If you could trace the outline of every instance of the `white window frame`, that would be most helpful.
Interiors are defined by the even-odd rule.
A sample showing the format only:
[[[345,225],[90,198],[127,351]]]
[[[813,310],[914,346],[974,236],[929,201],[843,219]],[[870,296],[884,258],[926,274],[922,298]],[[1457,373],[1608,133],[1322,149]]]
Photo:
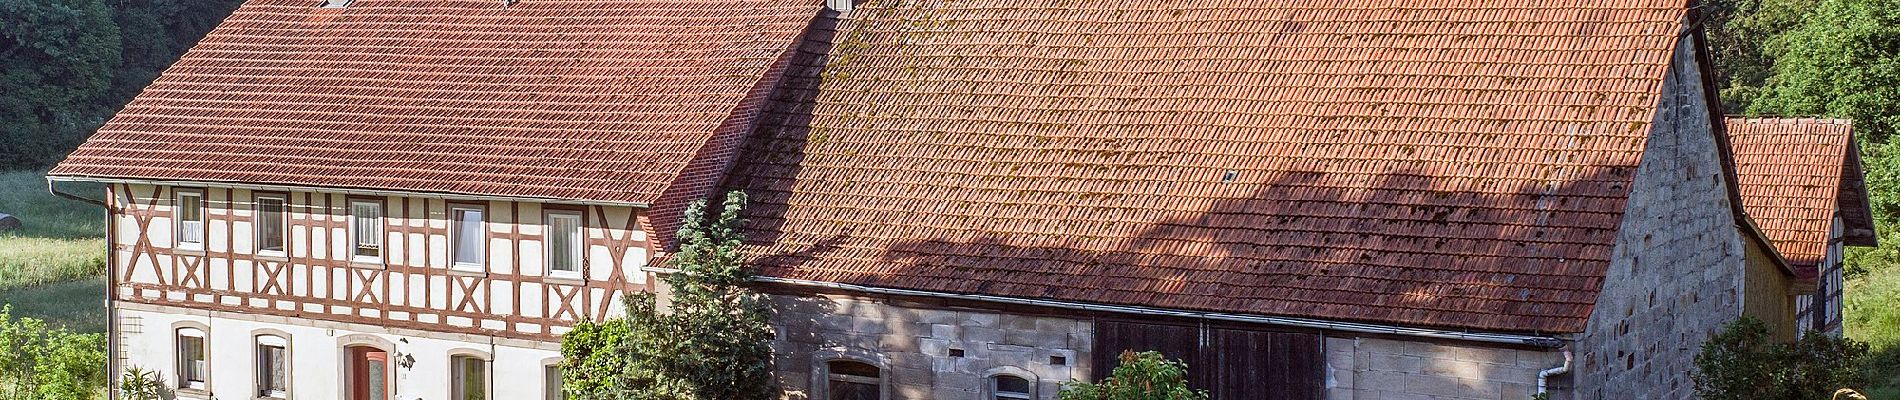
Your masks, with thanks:
[[[277,194],[259,194],[254,196],[253,219],[253,245],[258,255],[283,257],[288,253],[290,237],[289,231],[290,209],[289,196]],[[278,214],[279,223],[275,227],[279,232],[276,242],[278,249],[266,249],[266,241],[265,228],[263,221],[265,212],[262,205],[267,200],[277,201],[281,205]]]
[[[487,264],[487,255],[488,228],[486,224],[486,210],[480,207],[470,206],[452,206],[448,216],[450,220],[449,227],[449,264],[451,269],[473,272],[484,272]],[[475,229],[478,235],[475,249],[461,249],[461,235],[465,233],[462,224],[462,213],[471,211],[479,214]],[[478,259],[473,263],[466,263],[459,260],[465,252],[473,252]]]
[[[185,327],[175,329],[174,353],[177,358],[177,386],[182,389],[207,390],[210,372],[208,355],[209,345],[206,332],[200,328]],[[194,338],[199,340],[199,347],[198,362],[204,364],[204,376],[197,376],[197,381],[186,378],[191,367],[186,364],[185,354],[183,344],[185,338]]]
[[[545,214],[543,242],[545,268],[549,277],[580,279],[586,266],[583,264],[586,247],[585,241],[587,228],[585,224],[585,219],[581,213],[569,211],[550,211]],[[556,234],[574,234],[574,240],[569,244],[573,247],[564,255],[572,258],[573,271],[555,270],[555,260],[563,254],[557,254],[554,248],[554,239]],[[555,218],[572,218],[574,222],[574,230],[566,232],[556,232],[554,222]]]
[[[183,250],[203,250],[205,246],[205,240],[207,236],[205,229],[207,218],[207,209],[204,192],[200,190],[188,189],[179,189],[175,191],[173,213],[173,219],[175,223],[174,236],[176,248]],[[196,198],[197,210],[197,218],[193,220],[185,219],[183,205],[186,197]],[[189,236],[185,233],[193,230],[194,224],[196,236],[193,241],[186,240]]]
[[[381,264],[384,260],[387,253],[384,212],[384,202],[368,200],[349,200],[350,220],[349,234],[350,238],[350,251],[351,260],[355,262]],[[374,207],[376,214],[375,221],[367,226],[361,226],[363,220],[358,217],[358,206],[369,206]],[[376,255],[365,255],[360,253],[365,244],[360,240],[365,237],[374,239],[375,243],[371,244],[377,249]],[[373,230],[373,235],[362,236],[361,231],[365,229]]]
[[[480,360],[483,367],[481,388],[483,392],[481,398],[487,399],[492,398],[491,388],[494,384],[493,378],[494,364],[492,360],[482,355],[466,353],[458,353],[449,355],[450,366],[449,381],[450,400],[461,400],[467,398],[467,393],[462,392],[467,376],[463,360],[467,359]]]
[[[287,338],[272,334],[255,335],[254,352],[255,373],[254,382],[254,394],[259,398],[288,399],[291,384],[295,372],[291,370],[294,364],[291,360],[291,349]],[[270,373],[270,366],[265,364],[264,356],[266,347],[272,347],[281,349],[281,356],[275,361],[283,363],[284,378],[282,390],[266,387],[265,377]]]

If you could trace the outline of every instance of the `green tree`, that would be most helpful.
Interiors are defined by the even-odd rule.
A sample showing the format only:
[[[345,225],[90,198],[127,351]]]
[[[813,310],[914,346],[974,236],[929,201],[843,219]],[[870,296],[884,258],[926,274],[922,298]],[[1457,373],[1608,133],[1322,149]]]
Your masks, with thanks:
[[[1868,352],[1868,346],[1850,339],[1836,338],[1821,334],[1808,334],[1794,343],[1777,343],[1770,337],[1766,325],[1752,318],[1745,317],[1727,325],[1722,333],[1705,342],[1695,361],[1697,369],[1693,374],[1698,397],[1708,399],[1746,398],[1768,400],[1793,400],[1826,399],[1837,389],[1859,387],[1863,382],[1856,368]]]
[[[1065,385],[1057,397],[1062,400],[1204,400],[1208,398],[1207,392],[1190,389],[1187,382],[1187,367],[1183,362],[1169,360],[1157,352],[1139,352],[1124,351],[1118,358],[1119,363],[1101,383],[1071,382]]]
[[[102,398],[106,382],[104,366],[107,361],[103,334],[77,334],[62,328],[49,327],[44,322],[31,318],[13,319],[9,306],[0,309],[0,399],[35,400],[90,400]]]
[[[1853,119],[1860,136],[1870,142],[1884,144],[1900,127],[1900,0],[1822,0],[1813,9],[1800,17],[1800,23],[1787,33],[1765,41],[1766,53],[1773,57],[1773,71],[1759,97],[1752,102],[1748,111],[1755,114],[1818,115]]]
[[[236,7],[242,0],[0,0],[0,95],[0,158],[0,170],[37,168],[60,159],[127,102]]]
[[[1800,23],[1802,15],[1811,8],[1813,0],[1711,0],[1704,3],[1704,25],[1707,30],[1708,46],[1712,54],[1717,81],[1722,85],[1721,94],[1726,109],[1738,112],[1746,110],[1771,76],[1774,59],[1767,51],[1766,43]]]
[[[109,9],[99,0],[0,0],[0,93],[6,93],[0,99],[0,166],[19,166],[43,164],[74,146],[103,121],[96,102],[110,89],[113,73],[121,61],[119,32]]]
[[[677,236],[679,251],[667,262],[678,271],[663,278],[672,295],[664,305],[652,294],[643,293],[627,297],[627,316],[596,324],[582,323],[564,337],[563,391],[578,399],[755,400],[776,398],[777,390],[771,379],[771,349],[768,342],[774,333],[769,323],[770,309],[763,297],[744,286],[749,277],[737,249],[741,241],[739,214],[746,199],[742,192],[731,192],[717,215],[709,217],[705,200],[690,205],[685,214],[684,223]]]

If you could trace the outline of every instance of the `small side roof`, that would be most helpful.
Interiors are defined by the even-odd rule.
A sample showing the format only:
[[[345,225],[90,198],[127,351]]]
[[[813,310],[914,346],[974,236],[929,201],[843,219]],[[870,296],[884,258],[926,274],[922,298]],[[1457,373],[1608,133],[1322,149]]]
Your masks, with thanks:
[[[1793,118],[1727,118],[1725,123],[1736,167],[1737,183],[1745,211],[1786,259],[1796,267],[1797,274],[1811,278],[1825,254],[1834,217],[1838,211],[1842,218],[1844,243],[1857,246],[1874,246],[1875,237],[1858,149],[1853,138],[1851,121],[1835,119]]]

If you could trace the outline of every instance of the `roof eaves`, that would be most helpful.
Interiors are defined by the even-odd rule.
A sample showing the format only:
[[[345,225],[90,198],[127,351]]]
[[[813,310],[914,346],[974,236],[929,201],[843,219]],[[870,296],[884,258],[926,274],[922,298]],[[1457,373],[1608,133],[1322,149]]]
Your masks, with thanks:
[[[286,185],[240,182],[150,179],[70,174],[50,174],[45,177],[49,182],[87,182],[113,184],[146,184],[170,186],[205,187],[225,187],[241,189],[279,191],[312,190],[349,194],[380,196],[427,197],[453,200],[496,200],[547,203],[648,208],[650,204],[637,202],[501,195],[474,193],[440,192],[368,188],[303,185]]]

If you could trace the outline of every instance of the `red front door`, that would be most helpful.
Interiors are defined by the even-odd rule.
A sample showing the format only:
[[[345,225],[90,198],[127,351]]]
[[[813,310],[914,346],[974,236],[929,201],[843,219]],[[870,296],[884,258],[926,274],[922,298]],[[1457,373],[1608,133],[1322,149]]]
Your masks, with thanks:
[[[378,349],[366,347],[353,347],[349,349],[350,393],[350,400],[389,400],[389,366],[387,353]]]

